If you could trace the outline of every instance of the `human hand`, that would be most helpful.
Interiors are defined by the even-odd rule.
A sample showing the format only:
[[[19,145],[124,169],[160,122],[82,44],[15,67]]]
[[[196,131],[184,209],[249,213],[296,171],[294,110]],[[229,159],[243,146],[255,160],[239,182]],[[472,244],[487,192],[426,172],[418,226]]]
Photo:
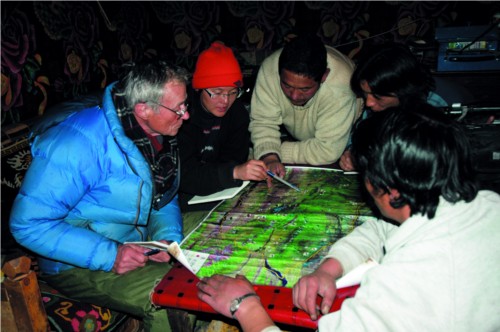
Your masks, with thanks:
[[[220,275],[214,275],[210,277],[201,279],[197,286],[198,288],[198,298],[211,306],[216,311],[228,317],[232,318],[230,311],[231,302],[235,299],[248,293],[254,293],[255,291],[251,283],[244,276],[238,275],[234,278]],[[260,300],[256,297],[248,297],[242,302],[238,311],[243,309],[244,306],[257,305],[261,305]]]
[[[353,162],[352,157],[350,150],[345,150],[340,159],[339,164],[342,170],[347,171],[354,171],[355,169]]]
[[[267,169],[272,172],[276,175],[280,177],[284,177],[286,173],[285,172],[285,168],[276,154],[270,154],[261,160],[266,164]],[[267,180],[267,184],[269,188],[272,186],[272,178],[268,176]]]
[[[118,252],[116,256],[112,271],[117,274],[124,274],[137,268],[144,266],[148,260],[148,257],[143,254],[149,249],[147,249],[139,245],[131,244],[118,245]]]
[[[322,314],[327,314],[332,306],[337,291],[335,277],[329,273],[320,269],[319,269],[314,272],[301,278],[293,288],[293,302],[295,306],[303,310],[309,314],[312,320],[317,320],[320,308]],[[316,302],[316,300],[318,295],[322,296],[322,300],[319,309]]]
[[[284,177],[286,173],[285,168],[285,166],[278,160],[274,161],[272,161],[268,163],[266,163],[267,168],[276,175],[280,177]]]
[[[233,178],[245,181],[247,180],[260,181],[267,179],[267,175],[266,171],[267,171],[266,165],[264,161],[258,160],[250,160],[242,164],[236,166],[233,171]]]
[[[162,250],[159,253],[149,256],[148,257],[149,260],[157,262],[163,262],[168,263],[171,259],[171,255],[167,252]],[[161,240],[157,241],[160,242],[167,244],[167,245],[171,243],[171,241]]]

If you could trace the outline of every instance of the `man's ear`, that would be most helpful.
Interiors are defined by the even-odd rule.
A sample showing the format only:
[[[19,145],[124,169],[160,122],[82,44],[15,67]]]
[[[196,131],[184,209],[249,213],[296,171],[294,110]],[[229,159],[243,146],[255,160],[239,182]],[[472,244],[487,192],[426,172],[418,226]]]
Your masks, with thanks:
[[[324,83],[330,72],[330,70],[331,69],[327,68],[321,79],[321,83]]]
[[[134,114],[138,117],[144,120],[147,120],[149,117],[152,110],[150,106],[145,103],[139,103],[134,106]]]
[[[390,201],[394,201],[394,200],[399,198],[400,196],[400,194],[398,190],[396,189],[390,189],[389,195]]]

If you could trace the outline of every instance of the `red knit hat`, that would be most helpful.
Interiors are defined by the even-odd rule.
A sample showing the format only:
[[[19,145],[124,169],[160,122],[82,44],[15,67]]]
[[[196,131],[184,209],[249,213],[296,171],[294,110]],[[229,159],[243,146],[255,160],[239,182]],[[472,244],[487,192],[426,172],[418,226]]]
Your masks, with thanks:
[[[225,87],[230,86],[239,87],[243,87],[243,79],[240,67],[231,49],[225,46],[223,43],[217,41],[212,43],[210,47],[202,52],[199,56],[196,65],[195,71],[193,75],[192,86],[196,89],[201,89],[219,87]]]

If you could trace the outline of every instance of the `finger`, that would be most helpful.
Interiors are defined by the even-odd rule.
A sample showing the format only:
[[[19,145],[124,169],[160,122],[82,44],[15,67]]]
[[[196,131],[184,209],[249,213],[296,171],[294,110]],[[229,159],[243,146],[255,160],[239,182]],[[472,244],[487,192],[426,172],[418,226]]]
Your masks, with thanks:
[[[299,282],[294,285],[292,293],[293,304],[297,307],[301,309],[300,304],[298,303],[300,288]]]
[[[267,174],[266,172],[268,169],[266,165],[263,161],[258,161],[256,164],[256,166],[259,171],[265,173],[263,174]]]
[[[279,174],[279,167],[277,163],[273,163],[270,168],[271,168],[271,171],[276,174]]]
[[[299,281],[299,282],[294,288],[294,293],[293,291],[294,297],[294,304],[299,308],[307,312],[306,309],[304,302],[306,292],[306,288],[307,288],[304,283]]]
[[[166,263],[170,261],[171,259],[171,255],[165,252],[161,252],[161,253],[154,255],[148,257],[149,260],[157,262],[164,262]]]
[[[128,247],[127,248],[137,252],[140,252],[142,254],[144,253],[145,249],[143,246],[141,246],[134,244],[125,244],[124,246]],[[148,251],[147,249],[146,251]]]
[[[208,277],[207,282],[216,281],[216,282],[220,282],[227,278],[226,276],[218,274],[214,274],[216,275],[212,275],[209,279]]]
[[[317,288],[315,287],[308,287],[305,294],[305,311],[308,312],[312,320],[316,320],[317,318],[318,310],[316,302],[318,294],[317,292]]]
[[[209,288],[213,289],[217,289],[218,288],[220,284],[224,283],[225,276],[219,275],[218,276],[217,274],[203,280],[205,281],[206,285],[205,289]]]
[[[206,293],[205,289],[207,285],[205,281],[203,279],[199,281],[196,285],[199,290]]]
[[[136,268],[145,266],[149,258],[143,255],[141,256],[129,256],[129,258],[128,260],[124,262],[124,266],[126,266],[132,270],[132,269],[136,269]]]
[[[325,315],[329,313],[330,309],[332,306],[334,300],[335,294],[328,293],[328,294],[324,295],[320,305],[321,311],[322,314]]]
[[[268,177],[269,176],[264,168],[259,167],[256,171],[255,175],[256,179],[256,180],[261,181],[266,180]]]
[[[144,255],[143,250],[137,250],[129,248],[128,248],[122,252],[122,255],[121,260],[126,264],[137,266],[139,265],[142,266],[148,261],[148,257]]]
[[[342,155],[339,161],[339,164],[342,168],[345,164],[345,157],[346,156]]]
[[[216,288],[212,287],[211,284],[212,282],[213,284],[213,280],[207,280],[203,281],[200,281],[197,286],[199,290],[200,290],[210,296],[217,293],[217,292]]]
[[[200,300],[207,303],[211,300],[211,296],[208,294],[202,291],[198,291],[200,292],[197,292],[197,295]]]
[[[271,177],[267,177],[267,180],[266,178],[268,188],[271,188],[272,186],[272,179]]]
[[[283,165],[284,164],[278,163],[277,168],[276,166],[275,174],[276,174],[281,177],[284,177],[285,173],[285,169]]]

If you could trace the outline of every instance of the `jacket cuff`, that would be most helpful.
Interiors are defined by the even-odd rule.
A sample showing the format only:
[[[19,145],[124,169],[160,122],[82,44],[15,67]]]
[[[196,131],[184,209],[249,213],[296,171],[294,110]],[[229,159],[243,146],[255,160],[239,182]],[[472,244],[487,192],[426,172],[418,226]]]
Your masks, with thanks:
[[[235,162],[229,162],[225,164],[224,164],[219,167],[218,174],[220,180],[221,186],[225,188],[229,188],[238,186],[242,185],[242,181],[237,179],[233,179],[233,173],[234,169],[237,165],[237,163]]]

